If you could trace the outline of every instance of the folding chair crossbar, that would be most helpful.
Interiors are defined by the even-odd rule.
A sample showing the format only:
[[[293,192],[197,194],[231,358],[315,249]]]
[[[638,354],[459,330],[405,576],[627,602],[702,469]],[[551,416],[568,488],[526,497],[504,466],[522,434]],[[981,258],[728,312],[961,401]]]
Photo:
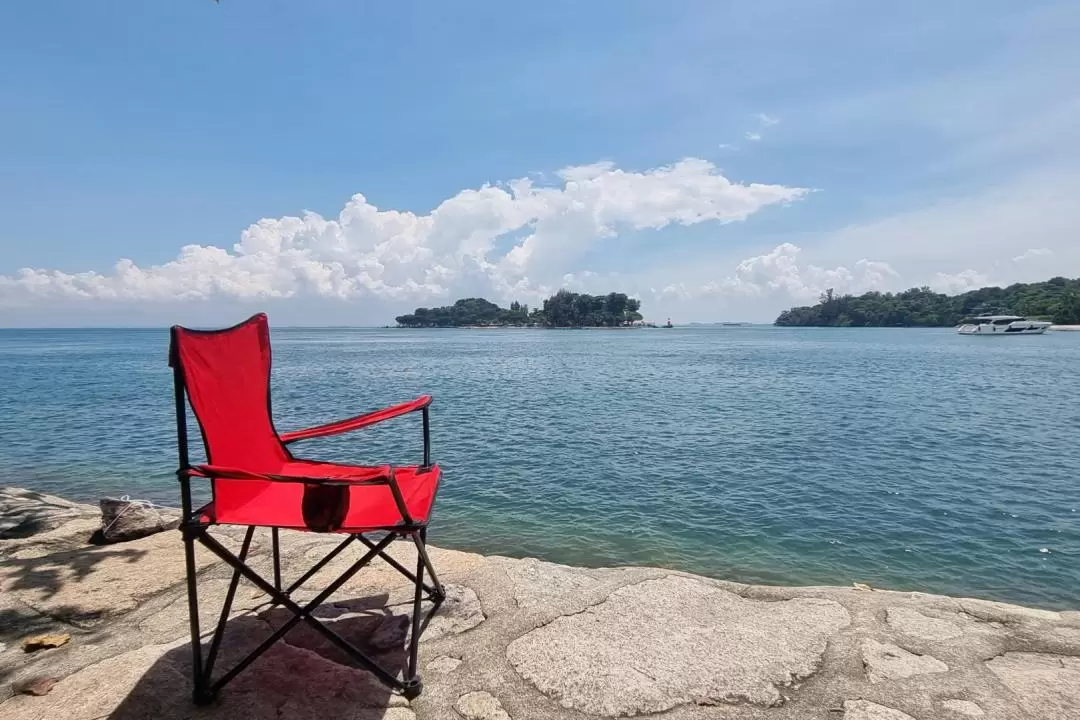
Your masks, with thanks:
[[[181,524],[186,568],[195,702],[206,703],[302,621],[388,686],[412,699],[423,689],[417,670],[419,637],[446,596],[426,549],[428,529],[442,472],[431,460],[428,394],[395,406],[308,429],[281,434],[273,426],[270,404],[270,349],[267,317],[261,313],[233,327],[214,332],[172,327],[169,361],[173,371],[182,516]],[[377,556],[386,562],[414,585],[406,667],[399,678],[314,616],[314,611]],[[348,432],[418,411],[422,415],[423,463],[415,466],[350,466],[297,458],[287,446],[294,442]],[[269,597],[268,608],[280,606],[292,615],[219,678],[213,678],[240,579],[246,579]],[[195,546],[197,541],[232,568],[232,575],[205,654],[199,618]],[[296,528],[343,534],[343,540],[283,590],[279,528]],[[338,577],[301,606],[292,595],[357,540],[367,551]],[[271,529],[272,583],[247,565],[256,526]],[[199,423],[208,464],[192,465],[188,455],[187,402]],[[248,527],[236,555],[208,533],[218,523]],[[395,538],[411,539],[417,550],[416,570],[410,570],[386,551]],[[191,477],[208,480],[214,500],[200,509],[192,509]],[[432,602],[431,611],[421,615],[424,597]],[[385,533],[379,540],[366,537],[365,533]]]
[[[434,580],[435,588],[423,583],[419,585],[431,596],[437,595],[441,592],[435,589],[440,586],[434,569],[423,547],[424,543],[422,540],[416,544],[426,570]],[[418,583],[417,576],[415,575],[392,557],[380,550],[378,554],[381,558],[413,583]],[[360,534],[353,537],[371,549],[376,547],[375,543]]]
[[[418,556],[418,567],[415,575],[384,552],[398,534],[390,533],[376,543],[359,534],[351,535],[333,549],[304,575],[283,591],[263,578],[245,563],[255,527],[248,527],[238,556],[233,554],[201,527],[187,529],[191,537],[186,542],[198,541],[233,568],[233,573],[204,664],[196,660],[196,666],[202,669],[196,679],[195,700],[201,703],[209,702],[223,687],[247,668],[302,620],[386,684],[409,697],[415,697],[421,690],[421,682],[415,678],[419,635],[426,626],[426,619],[421,622],[421,608],[425,593],[433,605],[428,617],[438,608],[444,597],[441,586],[431,587],[422,582],[423,572],[430,562],[422,555]],[[376,557],[384,558],[415,585],[407,672],[405,679],[399,679],[312,615],[317,608]],[[270,607],[279,605],[293,614],[290,618],[216,681],[212,681],[213,669],[241,576],[271,597]],[[365,554],[302,607],[289,596],[357,538],[369,548]],[[197,617],[192,616],[193,639],[198,634]],[[201,655],[201,640],[194,647],[195,655]],[[416,537],[417,545],[422,545],[422,538]]]

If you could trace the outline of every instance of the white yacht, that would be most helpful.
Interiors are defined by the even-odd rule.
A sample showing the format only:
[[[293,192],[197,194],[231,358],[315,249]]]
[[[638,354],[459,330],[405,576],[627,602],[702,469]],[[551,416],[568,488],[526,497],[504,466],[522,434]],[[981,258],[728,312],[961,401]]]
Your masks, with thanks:
[[[967,320],[957,328],[957,333],[965,335],[1023,335],[1042,334],[1050,327],[1051,323],[1042,321],[1033,321],[1020,316],[1008,315],[984,315]]]

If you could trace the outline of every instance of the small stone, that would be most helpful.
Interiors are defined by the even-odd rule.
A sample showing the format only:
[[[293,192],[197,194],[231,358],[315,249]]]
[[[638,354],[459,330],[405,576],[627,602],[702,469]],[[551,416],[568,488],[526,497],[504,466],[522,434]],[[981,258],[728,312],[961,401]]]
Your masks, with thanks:
[[[505,712],[497,698],[484,691],[477,691],[460,696],[455,705],[455,710],[467,720],[511,720],[510,716]]]
[[[945,672],[949,669],[946,664],[929,655],[918,655],[892,644],[881,643],[872,639],[866,639],[862,646],[861,652],[868,679],[871,683],[878,683],[887,680],[904,678],[923,674]]]
[[[870,585],[863,583],[858,582],[854,582],[852,587],[856,590],[863,591],[873,591],[873,589]]]
[[[898,710],[860,699],[858,700],[845,700],[844,705],[844,711],[843,720],[916,720],[911,716]]]
[[[126,499],[102,498],[99,503],[102,514],[102,521],[101,537],[107,542],[116,542],[131,540],[178,527],[180,518],[176,511],[157,507],[143,501],[131,501]]]
[[[29,653],[44,649],[56,648],[66,644],[72,639],[69,633],[58,633],[56,634],[43,634],[24,639],[22,645],[24,651]]]
[[[441,656],[431,661],[427,666],[427,670],[438,673],[448,673],[453,671],[462,664],[462,659],[450,656]]]
[[[951,712],[968,717],[983,717],[985,714],[981,707],[975,703],[970,701],[958,699],[951,699],[942,701],[943,708]]]
[[[17,684],[13,689],[15,693],[36,696],[43,696],[49,693],[55,685],[59,682],[59,678],[38,678]]]

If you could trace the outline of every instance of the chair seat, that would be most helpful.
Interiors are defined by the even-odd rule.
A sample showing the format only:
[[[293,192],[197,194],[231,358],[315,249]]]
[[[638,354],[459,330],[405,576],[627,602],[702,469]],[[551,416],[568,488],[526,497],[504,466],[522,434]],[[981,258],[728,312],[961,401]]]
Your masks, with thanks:
[[[229,501],[218,497],[203,509],[203,522],[221,524],[250,525],[306,529],[302,506],[305,487],[303,483],[253,480],[247,481],[230,480]],[[349,486],[349,508],[339,533],[349,533],[395,527],[402,523],[401,515],[389,485],[356,484]],[[417,466],[395,467],[394,474],[411,517],[415,522],[426,523],[430,517],[441,475],[440,466],[434,465],[423,471]],[[372,468],[301,460],[288,462],[273,474],[318,478],[348,478],[352,475],[369,475]],[[246,491],[239,496],[234,489],[241,483]]]

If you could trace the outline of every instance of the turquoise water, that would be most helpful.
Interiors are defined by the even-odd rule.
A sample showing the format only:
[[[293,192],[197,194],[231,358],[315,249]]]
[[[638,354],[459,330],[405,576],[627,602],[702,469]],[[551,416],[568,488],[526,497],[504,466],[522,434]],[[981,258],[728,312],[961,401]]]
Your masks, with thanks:
[[[438,545],[587,565],[636,564],[662,565],[742,581],[812,584],[852,583],[992,598],[1051,607],[1080,607],[1080,332],[1005,339],[966,338],[947,330],[793,329],[759,327],[624,331],[539,331],[275,330],[274,409],[279,429],[295,429],[433,392],[433,446],[446,473],[431,537]],[[0,481],[87,500],[119,493],[176,504],[174,427],[165,330],[2,330],[0,334]],[[421,449],[418,417],[342,437],[304,443],[307,456],[354,462],[417,461]]]

